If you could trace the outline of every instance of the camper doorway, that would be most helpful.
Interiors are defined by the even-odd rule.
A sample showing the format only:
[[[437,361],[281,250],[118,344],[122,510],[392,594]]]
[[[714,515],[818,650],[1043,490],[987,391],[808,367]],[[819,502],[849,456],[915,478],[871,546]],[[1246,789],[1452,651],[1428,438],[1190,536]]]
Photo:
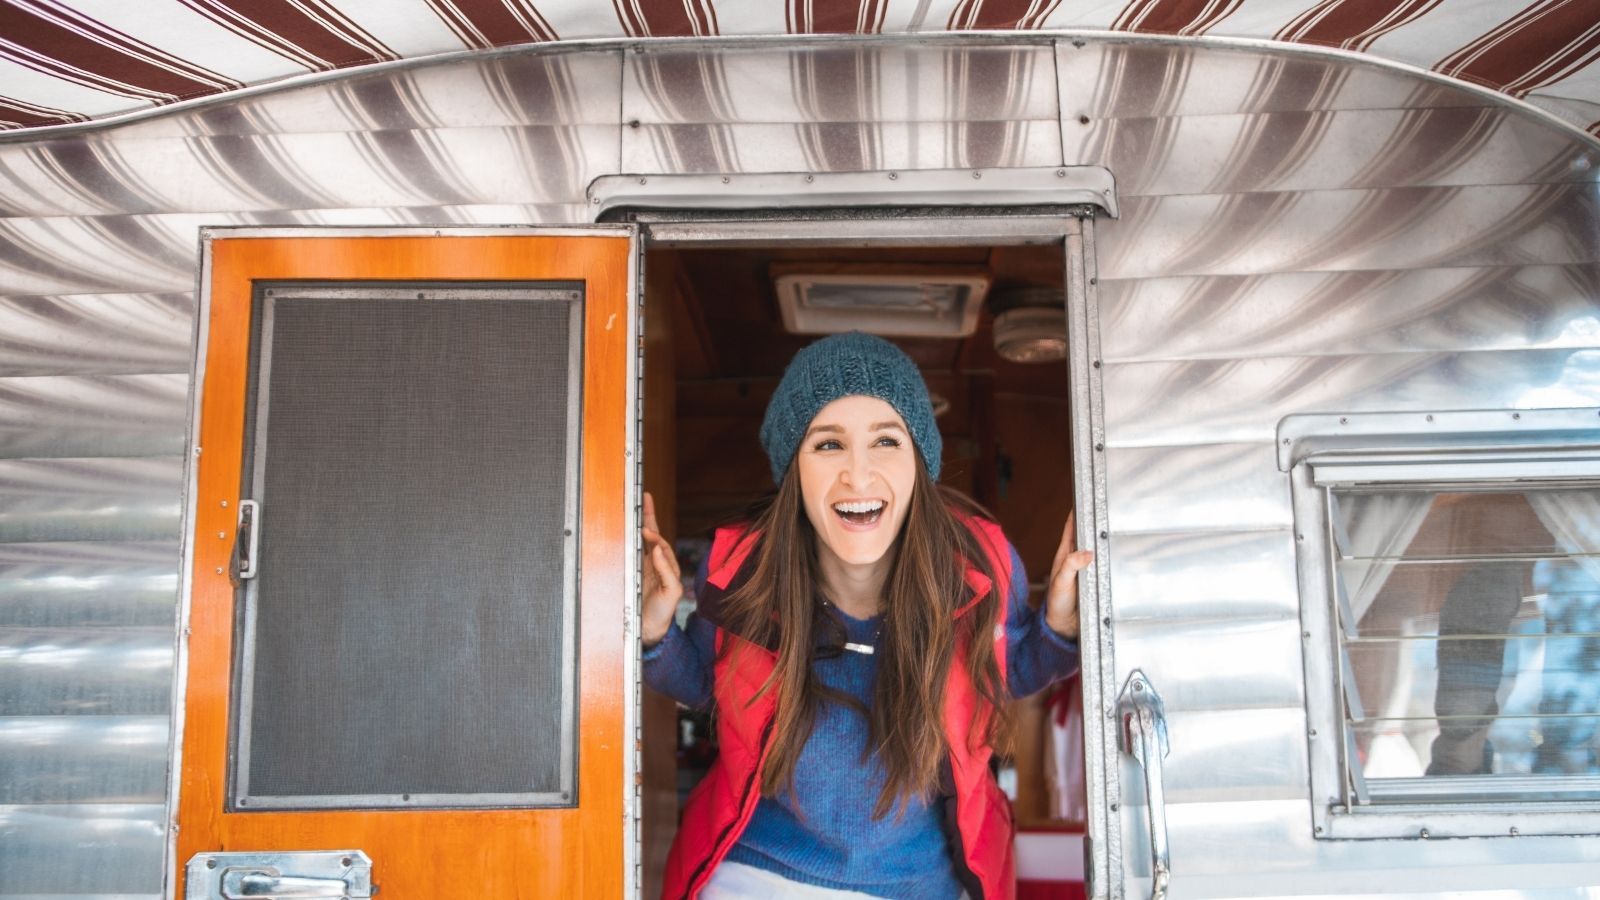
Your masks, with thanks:
[[[994,513],[1023,558],[1037,605],[1067,512],[1078,503],[1082,542],[1095,517],[1087,489],[1075,492],[1074,379],[1068,358],[1067,293],[1075,277],[1083,288],[1085,224],[1072,216],[1018,215],[941,218],[685,221],[639,215],[644,251],[643,489],[652,493],[663,534],[676,545],[686,579],[697,571],[715,527],[736,521],[774,486],[757,433],[767,403],[793,353],[825,333],[855,329],[881,334],[908,352],[929,385],[945,445],[942,482],[969,495]],[[1018,742],[996,775],[1013,798],[1018,827],[1020,897],[1040,899],[1084,896],[1084,833],[1090,829],[1084,786],[1082,691],[1076,678],[1015,704]],[[684,800],[717,755],[709,719],[645,688],[642,695],[642,886],[644,898],[660,897],[661,874]],[[679,619],[693,607],[690,586]]]

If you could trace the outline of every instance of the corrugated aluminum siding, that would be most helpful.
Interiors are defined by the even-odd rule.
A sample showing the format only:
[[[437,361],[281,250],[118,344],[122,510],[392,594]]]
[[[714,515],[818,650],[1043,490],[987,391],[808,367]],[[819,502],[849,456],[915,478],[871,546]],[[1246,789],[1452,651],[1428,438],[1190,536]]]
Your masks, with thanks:
[[[1300,892],[1314,869],[1326,891],[1392,888],[1352,846],[1311,840],[1298,619],[1287,482],[1274,465],[1270,440],[1279,416],[1306,411],[1600,403],[1600,292],[1592,145],[1493,100],[1356,61],[1159,42],[963,43],[956,40],[513,54],[390,70],[180,112],[107,130],[0,149],[0,895],[152,896],[160,891],[180,493],[198,228],[204,225],[458,225],[586,222],[585,185],[607,172],[812,171],[1097,164],[1118,176],[1123,218],[1099,224],[1099,260],[1117,675],[1141,665],[1165,693],[1174,750],[1168,769],[1175,889],[1185,896],[1239,895],[1238,868],[1251,871],[1250,892]],[[1462,884],[1483,884],[1481,866],[1514,849],[1455,844],[1402,848]],[[1593,866],[1600,851],[1528,839],[1514,848]],[[1131,767],[1121,815],[1133,835],[1142,828]],[[1137,845],[1123,848],[1130,879],[1143,875]],[[1562,867],[1543,866],[1537,883],[1562,884]],[[1495,877],[1533,876],[1512,866]]]

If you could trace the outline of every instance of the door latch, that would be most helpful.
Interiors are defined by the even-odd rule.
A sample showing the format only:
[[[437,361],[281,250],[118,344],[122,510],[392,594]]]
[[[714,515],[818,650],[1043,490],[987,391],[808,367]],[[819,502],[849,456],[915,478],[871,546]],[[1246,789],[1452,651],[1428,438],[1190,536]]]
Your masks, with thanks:
[[[1143,769],[1151,859],[1151,900],[1163,900],[1167,895],[1171,874],[1165,813],[1163,761],[1170,751],[1162,700],[1142,670],[1135,669],[1128,677],[1118,699],[1119,741],[1122,750],[1134,756]]]
[[[184,900],[303,900],[307,898],[325,898],[329,900],[366,900],[373,897],[370,857],[358,850],[336,851],[240,852],[199,853],[186,866],[187,884]]]

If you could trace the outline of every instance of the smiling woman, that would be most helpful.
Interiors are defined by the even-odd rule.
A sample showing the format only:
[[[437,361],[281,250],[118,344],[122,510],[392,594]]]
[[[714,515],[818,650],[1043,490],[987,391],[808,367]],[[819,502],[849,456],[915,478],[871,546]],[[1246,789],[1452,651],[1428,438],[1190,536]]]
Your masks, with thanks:
[[[1077,667],[1075,577],[1092,555],[1075,549],[1070,519],[1056,557],[1045,607],[1032,611],[1020,559],[990,515],[962,496],[936,485],[943,451],[925,384],[913,361],[881,338],[853,332],[820,340],[796,354],[768,406],[761,433],[778,493],[755,518],[716,532],[695,615],[683,631],[671,619],[682,589],[674,557],[659,533],[648,494],[644,535],[649,548],[642,622],[644,673],[648,684],[694,708],[716,710],[722,755],[688,803],[667,868],[664,895],[671,897],[1008,897],[1013,890],[1012,815],[987,763],[1011,741],[1005,699],[1030,694]]]

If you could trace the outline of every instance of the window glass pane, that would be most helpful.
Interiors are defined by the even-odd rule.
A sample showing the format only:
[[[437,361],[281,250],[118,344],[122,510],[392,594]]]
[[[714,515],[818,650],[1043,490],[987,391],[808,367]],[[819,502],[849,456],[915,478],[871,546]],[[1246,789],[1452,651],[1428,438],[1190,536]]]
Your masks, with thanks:
[[[1380,790],[1385,779],[1458,779],[1422,790],[1430,801],[1481,799],[1497,779],[1517,779],[1517,800],[1550,794],[1575,799],[1600,787],[1600,552],[1600,492],[1589,486],[1518,486],[1513,490],[1331,488],[1330,513],[1346,720],[1353,738],[1349,773],[1374,785],[1373,796],[1395,801],[1404,795]]]

